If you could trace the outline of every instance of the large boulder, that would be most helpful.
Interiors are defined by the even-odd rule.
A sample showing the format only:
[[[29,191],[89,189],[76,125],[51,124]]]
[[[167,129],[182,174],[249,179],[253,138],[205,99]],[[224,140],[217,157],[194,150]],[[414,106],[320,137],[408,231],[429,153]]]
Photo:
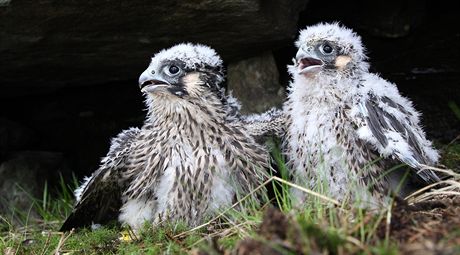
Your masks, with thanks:
[[[15,153],[2,163],[0,165],[0,194],[2,194],[0,200],[0,215],[4,215],[8,218],[14,220],[14,223],[26,223],[20,221],[27,220],[31,220],[39,216],[37,210],[43,197],[45,190],[45,183],[47,183],[47,179],[55,179],[61,173],[68,172],[62,153],[49,152],[43,151],[24,151]]]
[[[8,154],[8,152],[20,149],[24,149],[31,145],[31,143],[35,140],[34,135],[34,131],[30,128],[26,126],[16,122],[6,119],[0,117],[0,163],[4,157]]]
[[[280,85],[279,78],[279,74],[273,54],[271,52],[267,52],[258,56],[236,62],[229,65],[227,74],[228,84],[228,89],[231,90],[233,95],[241,101],[242,105],[241,113],[246,113],[263,112],[274,106],[280,107],[285,99],[285,88]]]
[[[218,50],[226,62],[256,54],[279,46],[295,37],[297,30],[296,26],[299,12],[306,6],[306,1],[286,0],[263,1],[259,0],[240,1],[236,0],[170,1],[171,0],[149,1],[144,0],[118,1],[90,0],[86,1],[51,1],[14,0],[1,2],[0,11],[0,88],[10,85],[31,87],[44,86],[66,86],[70,84],[106,84],[114,81],[135,79],[143,68],[148,64],[150,55],[160,49],[182,41],[198,42],[210,45]]]

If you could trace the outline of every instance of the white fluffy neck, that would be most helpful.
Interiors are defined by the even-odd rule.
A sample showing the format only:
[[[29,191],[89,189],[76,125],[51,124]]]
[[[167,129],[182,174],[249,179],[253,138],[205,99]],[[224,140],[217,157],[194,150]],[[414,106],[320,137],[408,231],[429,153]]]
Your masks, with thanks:
[[[149,96],[146,101],[148,108],[148,112],[146,124],[156,124],[160,122],[162,126],[165,122],[177,125],[182,124],[202,124],[220,122],[225,120],[225,113],[220,101],[218,99],[211,96],[206,98],[206,102],[204,99],[182,98],[164,93],[159,93],[152,96]]]
[[[292,102],[302,102],[320,100],[324,99],[337,101],[335,100],[345,101],[351,99],[350,97],[355,94],[359,82],[360,81],[351,77],[343,77],[339,75],[334,76],[328,75],[323,75],[319,73],[314,76],[307,77],[301,74],[293,73],[293,80],[288,89],[289,93],[288,100]]]

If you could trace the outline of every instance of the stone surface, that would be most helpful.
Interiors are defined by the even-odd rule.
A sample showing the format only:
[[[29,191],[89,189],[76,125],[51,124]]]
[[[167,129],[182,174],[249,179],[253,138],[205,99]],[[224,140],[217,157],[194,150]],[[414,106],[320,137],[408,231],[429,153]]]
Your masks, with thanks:
[[[394,0],[384,0],[370,1],[360,0],[355,2],[355,5],[360,6],[360,9],[368,10],[365,12],[360,12],[350,16],[350,21],[356,24],[357,28],[368,31],[371,34],[378,37],[389,38],[402,38],[409,35],[415,29],[420,25],[426,12],[426,0],[406,0],[402,1]]]
[[[24,151],[16,153],[0,164],[0,194],[2,194],[0,200],[0,215],[5,215],[9,217],[18,213],[29,214],[29,217],[36,217],[37,213],[33,205],[33,201],[42,199],[45,183],[49,179],[55,179],[61,173],[65,173],[68,169],[64,162],[62,153],[39,151]],[[14,218],[17,220],[22,216]]]
[[[258,56],[236,62],[229,65],[227,73],[228,89],[232,91],[233,96],[239,99],[242,104],[242,113],[246,113],[263,112],[274,106],[280,107],[285,98],[285,88],[279,84],[279,74],[273,54],[271,52],[267,52]]]
[[[22,87],[82,85],[108,83],[114,81],[137,79],[140,71],[147,66],[151,54],[163,48],[179,42],[187,41],[205,43],[217,49],[227,63],[233,60],[243,58],[281,45],[292,40],[297,31],[296,26],[299,12],[305,7],[306,1],[286,0],[272,0],[268,1],[254,0],[216,0],[172,1],[168,0],[152,1],[141,0],[123,1],[90,0],[86,1],[58,0],[13,0],[0,7],[0,88],[18,86]]]
[[[26,148],[32,144],[34,140],[34,132],[32,129],[25,126],[19,123],[6,119],[0,117],[0,163],[8,152],[20,149]]]

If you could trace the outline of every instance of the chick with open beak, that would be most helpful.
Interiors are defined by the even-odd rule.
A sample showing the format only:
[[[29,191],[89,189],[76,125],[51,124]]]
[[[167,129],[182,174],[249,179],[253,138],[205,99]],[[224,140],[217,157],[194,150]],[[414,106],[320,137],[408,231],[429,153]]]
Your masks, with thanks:
[[[411,101],[400,94],[395,84],[385,80],[377,75],[369,72],[369,67],[361,37],[350,29],[336,23],[321,23],[302,30],[296,43],[298,50],[293,65],[288,67],[293,79],[288,88],[288,99],[285,103],[283,109],[286,119],[286,134],[283,138],[283,148],[293,180],[296,184],[321,191],[341,202],[354,202],[363,207],[378,208],[391,202],[389,194],[395,194],[403,197],[425,185],[439,181],[437,174],[423,166],[435,165],[438,160],[438,153],[427,138],[420,124],[419,114],[413,107]],[[293,188],[294,197],[302,203],[305,199],[305,194]],[[403,168],[388,172],[401,162],[409,166],[409,173]]]

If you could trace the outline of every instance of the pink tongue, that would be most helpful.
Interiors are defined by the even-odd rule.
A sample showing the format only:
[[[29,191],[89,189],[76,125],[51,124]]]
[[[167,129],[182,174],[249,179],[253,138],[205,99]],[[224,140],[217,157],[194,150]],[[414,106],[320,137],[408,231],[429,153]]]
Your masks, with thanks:
[[[300,63],[300,69],[303,69],[310,66],[317,65],[321,65],[322,63],[321,61],[313,58],[304,58],[299,61]]]

